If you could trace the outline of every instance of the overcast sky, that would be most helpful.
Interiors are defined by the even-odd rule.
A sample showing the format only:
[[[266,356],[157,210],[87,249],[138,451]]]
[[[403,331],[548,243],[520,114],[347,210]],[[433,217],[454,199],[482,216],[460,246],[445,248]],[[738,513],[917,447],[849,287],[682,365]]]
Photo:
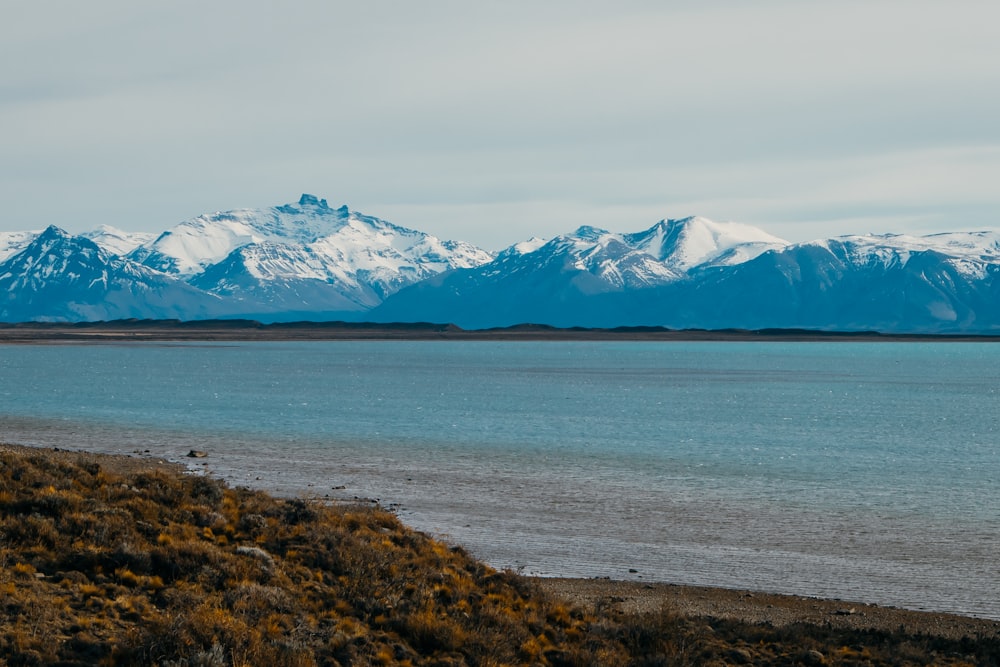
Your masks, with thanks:
[[[1000,4],[994,0],[634,1],[387,1],[36,0],[4,2],[0,17],[0,230],[39,229],[53,223],[75,233],[106,223],[131,231],[160,231],[202,212],[287,203],[307,192],[402,225],[495,250],[534,235],[548,237],[587,223],[620,232],[645,229],[660,219],[696,215],[749,223],[793,241],[853,233],[918,233],[1000,226]]]

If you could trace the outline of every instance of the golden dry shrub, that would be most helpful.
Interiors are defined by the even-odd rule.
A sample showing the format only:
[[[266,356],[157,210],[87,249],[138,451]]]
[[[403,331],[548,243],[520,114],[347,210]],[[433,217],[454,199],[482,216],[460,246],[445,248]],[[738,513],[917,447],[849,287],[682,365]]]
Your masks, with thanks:
[[[313,499],[283,499],[173,469],[84,454],[0,447],[0,665],[267,665],[295,667],[318,665],[548,665],[552,666],[725,664],[746,659],[755,664],[797,665],[820,654],[828,665],[915,665],[1000,664],[1000,648],[995,640],[956,642],[886,633],[869,635],[803,625],[783,629],[685,617],[669,613],[627,616],[606,605],[598,612],[577,608],[542,593],[535,582],[510,572],[498,572],[470,557],[465,551],[407,528],[392,514],[371,506],[340,506]]]

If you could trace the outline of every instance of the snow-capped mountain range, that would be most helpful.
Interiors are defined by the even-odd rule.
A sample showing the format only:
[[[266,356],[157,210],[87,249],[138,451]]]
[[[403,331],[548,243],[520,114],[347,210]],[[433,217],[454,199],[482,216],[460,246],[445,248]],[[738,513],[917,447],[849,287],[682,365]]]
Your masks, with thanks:
[[[296,203],[263,209],[245,209],[202,215],[183,222],[160,234],[133,234],[105,226],[73,238],[54,228],[43,231],[0,234],[0,287],[4,280],[20,280],[0,296],[0,320],[25,319],[59,320],[178,317],[184,319],[210,317],[257,316],[279,319],[288,314],[344,317],[370,309],[402,287],[447,270],[472,267],[492,260],[492,255],[470,244],[447,241],[350,210],[345,206],[331,209],[325,200],[305,194]],[[73,271],[60,273],[47,266],[60,264],[52,259],[10,265],[16,257],[38,255],[40,241],[54,235],[73,246],[100,248],[100,254],[90,253],[90,260],[107,264],[99,273],[126,280],[128,276],[142,275],[166,285],[181,286],[192,295],[165,312],[161,304],[149,303],[141,289],[127,310],[118,300],[94,292],[101,280],[88,287],[92,298],[87,302],[59,299],[55,294],[72,292],[81,274]],[[45,252],[72,253],[68,249],[44,246]],[[41,291],[50,296],[42,300],[28,295]]]
[[[31,236],[27,245],[22,238],[8,245],[8,249],[15,244],[19,247],[0,264],[0,320],[9,321],[41,320],[64,321],[140,318],[189,318],[210,317],[222,307],[220,300],[161,273],[109,252],[84,236],[72,236],[54,226]]]
[[[304,194],[297,203],[264,209],[245,209],[199,216],[182,223],[128,253],[131,260],[180,279],[207,292],[238,302],[245,313],[363,311],[371,308],[402,287],[449,269],[474,267],[491,260],[492,255],[467,243],[447,241],[349,210],[347,206],[331,209],[325,200]]]
[[[446,241],[304,194],[296,203],[262,209],[243,209],[197,216],[159,234],[131,233],[104,226],[76,237],[53,227],[40,232],[0,232],[0,321],[250,317],[272,321],[329,319],[451,322],[470,329],[529,323],[602,327],[645,325],[681,328],[799,328],[931,332],[1000,332],[1000,231],[989,231],[912,236],[893,234],[845,237],[793,244],[751,226],[696,217],[662,221],[637,233],[618,233],[587,226],[549,240],[532,238],[493,255],[468,243]]]
[[[750,226],[715,222],[697,217],[662,221],[640,234],[617,234],[585,227],[547,242],[524,243],[500,253],[493,262],[472,269],[442,274],[400,291],[369,314],[376,321],[407,321],[418,318],[477,328],[532,322],[568,327],[661,326],[676,328],[796,328],[909,332],[988,332],[1000,329],[1000,231],[953,233],[920,237],[897,235],[850,236],[793,245]]]

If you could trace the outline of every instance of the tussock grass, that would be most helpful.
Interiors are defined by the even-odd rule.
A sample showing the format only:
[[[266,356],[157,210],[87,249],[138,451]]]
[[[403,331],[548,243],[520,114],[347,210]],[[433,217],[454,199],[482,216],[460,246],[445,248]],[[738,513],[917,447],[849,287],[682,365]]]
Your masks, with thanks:
[[[127,475],[108,472],[98,456],[54,457],[45,452],[0,451],[0,578],[0,653],[9,664],[39,664],[73,660],[89,664],[238,665],[393,664],[411,665],[592,664],[598,654],[609,664],[628,660],[614,641],[590,637],[591,619],[539,594],[527,580],[483,566],[462,551],[404,527],[393,514],[366,506],[330,506],[318,501],[276,499],[262,492],[229,488],[214,479],[156,470]]]
[[[823,653],[823,664],[963,664],[964,660],[996,665],[997,655],[980,646],[914,644],[912,638],[831,634],[815,629],[778,630],[677,617],[668,613],[629,617],[610,610],[586,612],[544,594],[528,579],[486,567],[462,551],[403,526],[393,514],[366,506],[331,506],[317,500],[282,499],[176,471],[113,472],[106,458],[89,455],[13,450],[0,453],[0,665],[150,664],[168,666],[262,665],[281,666],[338,665],[684,665],[750,662],[756,664],[810,664],[809,650]]]

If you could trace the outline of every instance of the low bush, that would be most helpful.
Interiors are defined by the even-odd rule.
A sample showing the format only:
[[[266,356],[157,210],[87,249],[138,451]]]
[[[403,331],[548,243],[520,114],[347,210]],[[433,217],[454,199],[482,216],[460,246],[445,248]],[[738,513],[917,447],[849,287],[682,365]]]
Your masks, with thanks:
[[[532,580],[489,568],[458,549],[405,527],[393,514],[368,506],[336,506],[316,500],[276,498],[177,470],[113,471],[112,459],[10,448],[0,452],[0,664],[274,665],[300,667],[310,665],[687,665],[741,662],[794,665],[821,653],[825,664],[960,664],[969,655],[981,664],[998,664],[997,646],[982,642],[971,645],[892,635],[833,634],[820,628],[778,629],[685,618],[667,613],[628,617],[609,607],[596,612],[576,608],[542,593]]]

